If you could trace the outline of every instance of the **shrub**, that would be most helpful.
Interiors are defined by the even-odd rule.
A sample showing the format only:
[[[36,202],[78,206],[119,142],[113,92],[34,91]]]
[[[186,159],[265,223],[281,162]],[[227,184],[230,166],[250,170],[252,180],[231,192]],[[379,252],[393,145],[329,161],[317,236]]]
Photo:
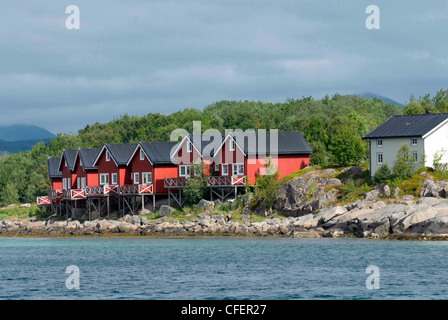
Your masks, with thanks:
[[[206,196],[207,190],[207,179],[205,173],[205,167],[203,162],[191,165],[190,171],[192,175],[187,181],[187,186],[184,190],[185,200],[187,204],[191,205],[196,204],[202,199]]]
[[[411,178],[415,170],[415,164],[413,161],[410,147],[407,144],[403,144],[400,148],[397,155],[397,159],[393,167],[393,175],[396,179],[405,180]]]
[[[385,163],[379,167],[375,173],[374,178],[375,182],[378,183],[384,182],[390,179],[391,179],[392,172],[387,163]]]

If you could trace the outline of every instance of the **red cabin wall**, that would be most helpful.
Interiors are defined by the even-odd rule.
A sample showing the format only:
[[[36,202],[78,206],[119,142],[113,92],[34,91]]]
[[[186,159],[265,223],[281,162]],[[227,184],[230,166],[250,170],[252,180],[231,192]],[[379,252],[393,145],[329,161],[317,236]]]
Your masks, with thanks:
[[[109,184],[113,183],[112,182],[112,178],[111,174],[113,173],[117,173],[117,179],[119,184],[121,180],[118,167],[115,163],[112,157],[110,157],[110,161],[106,161],[106,149],[104,149],[101,154],[97,162],[98,172],[98,185],[99,183],[99,175],[101,174],[108,173],[109,175]],[[124,176],[123,179],[124,181]]]
[[[74,188],[76,181],[76,172],[71,172],[65,164],[65,158],[63,158],[62,161],[61,170],[62,174],[62,178],[68,179],[69,177],[71,180],[71,184],[70,189],[74,189]]]
[[[51,186],[52,190],[62,190],[63,185],[62,182],[62,178],[52,178],[51,181]]]
[[[214,164],[219,164],[219,172],[216,174],[222,176],[222,164],[228,164],[228,175],[232,177],[232,164],[239,163],[243,163],[244,165],[245,174],[247,175],[247,168],[245,161],[246,157],[240,148],[235,143],[235,150],[233,151],[230,150],[230,145],[231,139],[227,139],[222,147],[214,157]]]
[[[164,187],[164,179],[167,178],[174,178],[178,177],[178,166],[174,165],[166,164],[168,165],[156,165],[153,169],[153,192],[156,194],[166,194],[168,193],[168,189]]]
[[[192,148],[192,152],[188,152],[187,146],[188,140],[189,139],[185,139],[182,144],[177,154],[178,160],[178,165],[182,165],[195,163],[197,161],[202,159],[201,155],[198,152],[194,146]]]
[[[88,170],[86,173],[86,185],[89,186],[99,186],[99,175],[97,170]]]
[[[140,146],[139,146],[132,159],[131,159],[128,171],[129,178],[131,177],[131,173],[139,173],[139,177],[140,185],[142,182],[142,173],[145,172],[153,172],[153,166],[145,155],[143,160],[140,160],[140,150],[141,150]],[[152,175],[153,182],[155,181],[154,178],[154,172]],[[130,180],[129,184],[133,184],[135,182]]]

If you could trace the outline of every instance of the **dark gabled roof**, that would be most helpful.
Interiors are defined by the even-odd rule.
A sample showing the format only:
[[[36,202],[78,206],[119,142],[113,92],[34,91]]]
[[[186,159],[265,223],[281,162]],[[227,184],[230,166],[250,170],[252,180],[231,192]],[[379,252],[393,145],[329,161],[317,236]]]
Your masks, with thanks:
[[[60,157],[50,157],[52,158],[48,158],[47,162],[48,166],[48,177],[51,178],[62,178],[62,173],[59,169],[59,166],[61,159]]]
[[[407,137],[422,137],[443,122],[448,119],[448,113],[442,113],[438,114],[431,114],[409,115],[396,115],[389,118],[369,133],[362,138],[364,139],[390,138]]]
[[[277,154],[309,154],[312,152],[312,148],[299,131],[278,131],[278,147]],[[257,155],[260,151],[260,153],[264,150],[259,148],[259,139],[263,139],[260,131],[253,131],[253,135],[247,132],[240,132],[242,133],[234,132],[231,135],[244,152],[246,154]],[[212,134],[203,134],[202,137],[201,149],[199,149],[199,145],[196,141],[194,144],[203,154],[205,147],[212,142],[211,153],[213,154],[220,147],[226,136],[225,134],[220,134],[221,138],[217,141],[213,139],[208,139]],[[272,154],[276,151],[272,148],[271,151],[270,138],[271,136],[269,131],[266,131],[266,154]],[[255,143],[250,143],[253,136]],[[190,135],[190,139],[192,139],[192,135]]]
[[[126,165],[131,156],[132,156],[135,149],[137,145],[137,143],[121,143],[117,144],[105,144],[105,146],[110,153],[111,157],[114,159],[118,166],[119,165]]]
[[[72,171],[74,170],[77,153],[77,150],[73,149],[64,149],[62,155],[60,164],[65,159],[67,166],[70,171]]]
[[[101,148],[97,148],[83,149],[79,148],[81,149],[78,149],[78,154],[80,158],[81,165],[85,170],[97,169],[97,167],[93,165],[99,153],[102,149]]]
[[[170,157],[171,151],[179,142],[141,142],[140,145],[144,152],[148,157],[153,164],[173,164]]]

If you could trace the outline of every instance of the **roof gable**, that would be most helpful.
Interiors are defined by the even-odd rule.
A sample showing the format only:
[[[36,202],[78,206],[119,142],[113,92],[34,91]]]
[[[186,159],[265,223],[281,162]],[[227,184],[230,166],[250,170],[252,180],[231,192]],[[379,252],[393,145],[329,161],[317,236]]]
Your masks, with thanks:
[[[61,161],[61,157],[50,157],[52,158],[48,158],[47,162],[48,166],[48,177],[51,178],[62,178],[62,173],[59,169],[59,166]]]

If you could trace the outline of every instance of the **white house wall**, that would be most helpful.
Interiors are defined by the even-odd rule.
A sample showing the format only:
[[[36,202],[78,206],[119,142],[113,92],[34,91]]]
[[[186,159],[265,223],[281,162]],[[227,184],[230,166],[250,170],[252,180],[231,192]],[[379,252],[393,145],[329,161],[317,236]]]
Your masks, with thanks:
[[[417,146],[412,146],[411,142],[411,138],[383,138],[383,147],[377,147],[377,139],[371,139],[371,176],[373,176],[377,170],[381,165],[377,163],[377,154],[382,152],[383,156],[383,164],[387,163],[391,170],[396,160],[398,151],[403,144],[407,144],[413,152],[418,152],[418,156],[419,162],[424,152],[424,143],[421,137],[417,139]]]
[[[433,162],[434,156],[437,152],[441,152],[443,148],[445,151],[444,155],[441,161],[443,163],[448,163],[448,124],[445,124],[429,135],[429,136],[425,137],[425,151],[426,157],[425,162],[425,166],[429,167],[433,167]]]

